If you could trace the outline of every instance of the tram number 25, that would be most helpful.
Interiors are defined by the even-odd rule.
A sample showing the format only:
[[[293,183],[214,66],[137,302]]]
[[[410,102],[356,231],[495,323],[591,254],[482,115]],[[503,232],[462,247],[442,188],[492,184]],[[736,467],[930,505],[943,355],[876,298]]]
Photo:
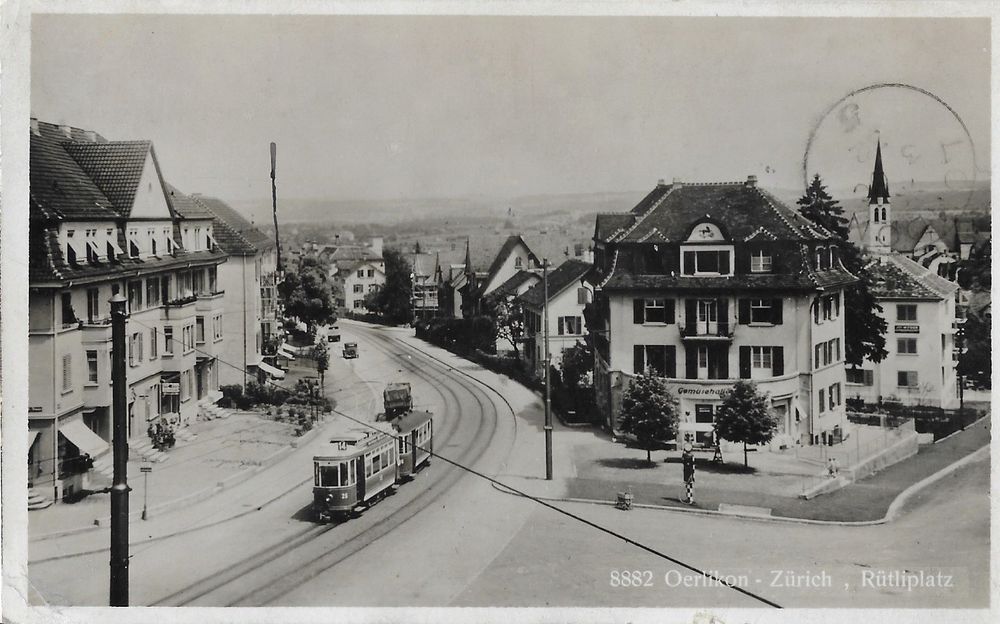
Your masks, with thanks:
[[[610,570],[610,587],[648,587],[653,585],[653,572],[649,570]]]

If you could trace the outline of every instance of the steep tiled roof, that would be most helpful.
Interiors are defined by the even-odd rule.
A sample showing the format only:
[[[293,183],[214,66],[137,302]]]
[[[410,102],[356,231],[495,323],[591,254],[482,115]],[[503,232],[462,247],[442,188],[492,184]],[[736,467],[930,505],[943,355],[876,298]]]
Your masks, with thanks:
[[[259,251],[270,249],[276,245],[273,238],[259,230],[237,211],[221,200],[216,198],[195,194],[189,197],[200,209],[214,216],[213,225],[214,236],[219,245],[227,254],[242,256],[254,255]]]
[[[494,297],[515,295],[520,288],[527,282],[541,279],[540,274],[525,270],[519,270],[507,280],[487,295],[487,297]]]
[[[893,254],[889,256],[891,262],[907,273],[924,287],[928,289],[942,298],[952,298],[959,288],[957,284],[941,277],[929,269],[909,258],[899,254]]]
[[[31,133],[30,138],[29,172],[30,194],[30,207],[29,214],[32,219],[95,220],[112,220],[118,217],[110,200],[65,149],[73,141],[61,131],[59,126],[43,122],[38,122],[38,135]],[[83,140],[84,130],[70,129],[70,136]]]
[[[918,281],[914,277],[894,263],[890,262],[880,263],[876,262],[868,267],[868,272],[873,282],[871,289],[872,293],[878,298],[902,298],[925,299],[939,299],[937,295]]]
[[[740,182],[728,183],[677,183],[670,185],[659,185],[628,214],[619,217],[599,216],[597,228],[601,240],[641,242],[655,236],[660,241],[678,241],[686,239],[692,226],[700,220],[708,217],[720,222],[731,240],[744,240],[762,227],[781,240],[828,240],[833,234],[810,222],[763,189]],[[635,217],[632,226],[626,226],[628,217]],[[623,227],[625,232],[615,235],[615,231]]]
[[[147,155],[151,149],[151,142],[147,140],[138,141],[119,141],[100,143],[86,143],[74,142],[63,145],[67,151],[110,201],[118,214],[126,218],[130,214]]]
[[[595,239],[600,241],[604,241],[608,240],[618,233],[623,232],[634,223],[636,216],[630,213],[601,213],[596,216]]]
[[[183,193],[171,184],[166,182],[167,197],[170,207],[176,216],[185,219],[213,219],[215,214],[199,203],[192,197]]]
[[[529,258],[534,259],[536,263],[538,261],[520,235],[512,235],[507,237],[504,243],[495,256],[487,272],[484,284],[488,284],[492,280],[503,265],[506,260],[518,245],[523,245],[528,251]]]
[[[578,283],[591,270],[591,264],[573,259],[565,261],[558,267],[548,274],[548,293],[550,301],[567,288]],[[534,307],[543,306],[545,285],[540,282],[532,287],[519,297],[522,301]]]

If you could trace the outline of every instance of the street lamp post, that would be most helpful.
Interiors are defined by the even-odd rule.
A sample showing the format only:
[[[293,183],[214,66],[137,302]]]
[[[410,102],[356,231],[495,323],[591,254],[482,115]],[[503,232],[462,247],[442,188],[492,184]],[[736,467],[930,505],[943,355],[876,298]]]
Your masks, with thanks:
[[[552,443],[552,422],[550,385],[551,379],[550,370],[549,329],[548,306],[548,293],[547,272],[549,265],[547,259],[543,259],[543,329],[545,378],[545,422],[544,427],[546,462],[546,480],[553,480]]]
[[[125,362],[126,354],[126,320],[128,316],[125,297],[120,292],[111,298],[112,338],[113,459],[113,482],[110,493],[111,511],[110,556],[110,606],[129,606],[128,501],[127,469],[128,451],[127,428],[127,382]]]

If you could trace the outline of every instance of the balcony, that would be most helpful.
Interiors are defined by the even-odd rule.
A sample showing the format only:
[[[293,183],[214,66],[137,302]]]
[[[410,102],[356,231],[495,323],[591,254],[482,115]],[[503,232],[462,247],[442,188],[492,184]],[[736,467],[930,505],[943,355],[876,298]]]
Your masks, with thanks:
[[[196,295],[197,305],[196,303],[196,308],[199,312],[204,311],[214,311],[221,310],[223,306],[223,301],[224,291],[216,291],[214,292],[204,292]]]
[[[194,295],[191,295],[167,301],[163,306],[163,320],[171,320],[186,319],[192,317],[195,311],[195,305],[198,298]]]
[[[723,321],[717,322],[689,322],[678,326],[682,340],[689,341],[697,340],[704,341],[732,342],[734,333],[734,327],[727,322]]]
[[[111,317],[104,318],[95,318],[82,321],[81,326],[83,331],[82,338],[82,342],[86,344],[101,343],[111,342],[112,336]]]

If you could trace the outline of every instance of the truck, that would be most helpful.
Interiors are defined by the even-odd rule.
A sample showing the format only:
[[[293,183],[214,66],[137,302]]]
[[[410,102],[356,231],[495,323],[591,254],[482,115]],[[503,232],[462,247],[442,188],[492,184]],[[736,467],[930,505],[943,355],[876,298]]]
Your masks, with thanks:
[[[396,417],[412,410],[413,406],[411,387],[409,383],[403,382],[394,382],[388,384],[383,395],[385,420],[391,420]]]

